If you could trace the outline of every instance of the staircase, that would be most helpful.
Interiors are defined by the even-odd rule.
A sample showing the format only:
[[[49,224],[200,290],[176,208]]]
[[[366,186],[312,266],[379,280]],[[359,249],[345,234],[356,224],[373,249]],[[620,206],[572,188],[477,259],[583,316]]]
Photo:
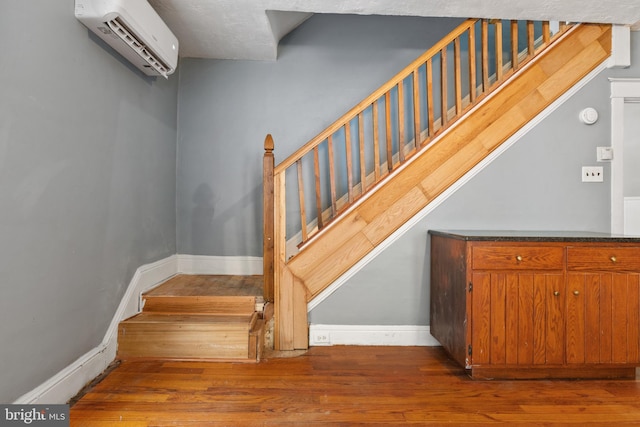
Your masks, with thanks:
[[[136,358],[258,361],[262,355],[266,322],[274,315],[274,350],[306,349],[308,345],[307,303],[335,281],[549,105],[611,55],[611,26],[603,25],[560,26],[554,34],[545,23],[507,21],[509,49],[502,46],[503,21],[469,20],[278,166],[273,161],[273,141],[269,135],[265,140],[264,179],[264,281],[254,278],[254,290],[244,291],[237,283],[253,281],[248,277],[178,276],[145,295],[143,312],[120,323],[118,338],[118,359]],[[290,200],[297,199],[299,218],[292,218],[299,231],[291,235]],[[263,290],[265,299],[274,303],[266,315],[262,308]],[[490,55],[489,34],[493,34],[494,52]],[[463,54],[465,45],[476,47]]]
[[[611,55],[611,29],[610,25],[582,24],[569,27],[560,26],[553,34],[548,23],[535,24],[493,20],[469,20],[367,98],[277,166],[273,166],[273,141],[269,135],[265,141],[265,226],[264,253],[265,289],[272,289],[275,306],[275,346],[279,351],[308,348],[307,303],[330,285],[519,130]],[[463,45],[481,47],[464,52]],[[299,217],[290,218],[286,214],[297,211]],[[524,44],[520,32],[525,27]],[[510,28],[503,38],[503,27]]]
[[[138,358],[188,360],[203,360],[257,362],[261,358],[264,340],[265,324],[264,305],[262,295],[262,276],[200,276],[178,275],[143,296],[144,305],[142,312],[120,323],[118,333],[118,349],[117,358],[121,360]]]

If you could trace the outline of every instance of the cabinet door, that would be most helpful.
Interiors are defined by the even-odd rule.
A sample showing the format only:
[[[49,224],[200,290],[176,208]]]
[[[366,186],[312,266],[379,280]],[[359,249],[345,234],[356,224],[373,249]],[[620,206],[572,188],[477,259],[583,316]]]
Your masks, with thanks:
[[[570,272],[567,278],[567,363],[572,364],[595,363],[611,364],[636,363],[640,362],[640,274],[632,273],[584,273]]]
[[[563,273],[499,272],[473,272],[471,341],[472,345],[472,365],[559,365],[564,363],[565,334],[564,311],[565,290]]]

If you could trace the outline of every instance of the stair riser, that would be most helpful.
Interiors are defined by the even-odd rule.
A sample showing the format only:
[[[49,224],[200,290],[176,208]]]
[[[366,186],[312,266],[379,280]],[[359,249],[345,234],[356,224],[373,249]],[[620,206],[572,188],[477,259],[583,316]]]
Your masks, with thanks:
[[[201,359],[236,359],[245,360],[250,357],[249,346],[249,332],[246,326],[219,325],[151,324],[140,323],[121,325],[119,329],[118,348],[118,359],[139,358]]]
[[[187,296],[155,297],[147,296],[145,299],[144,312],[183,313],[191,313],[221,315],[250,315],[255,311],[256,305],[256,297],[219,297]]]

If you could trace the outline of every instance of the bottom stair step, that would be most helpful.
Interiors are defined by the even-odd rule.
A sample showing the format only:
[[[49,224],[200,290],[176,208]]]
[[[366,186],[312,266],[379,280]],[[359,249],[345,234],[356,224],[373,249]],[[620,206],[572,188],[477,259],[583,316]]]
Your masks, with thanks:
[[[250,350],[251,332],[257,322],[257,312],[250,315],[226,316],[183,314],[165,314],[150,312],[143,312],[120,323],[118,334],[118,359],[143,358],[191,359],[212,359],[255,360],[255,349]]]

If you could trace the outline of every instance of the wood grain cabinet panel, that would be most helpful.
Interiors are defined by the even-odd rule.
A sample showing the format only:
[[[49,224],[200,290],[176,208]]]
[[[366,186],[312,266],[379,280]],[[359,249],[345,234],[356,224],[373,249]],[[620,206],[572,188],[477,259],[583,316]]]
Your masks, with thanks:
[[[614,246],[604,237],[585,239],[528,239],[492,240],[485,237],[480,238],[442,232],[431,232],[431,331],[453,358],[475,378],[635,378],[635,367],[640,365],[640,239],[616,239]]]
[[[640,332],[639,327],[640,275],[635,273],[569,273],[567,279],[567,363],[572,364],[591,363],[614,364],[640,364]]]
[[[472,364],[496,366],[562,364],[564,359],[564,276],[560,274],[481,272],[474,272],[472,276],[472,309],[473,317],[471,335]]]

